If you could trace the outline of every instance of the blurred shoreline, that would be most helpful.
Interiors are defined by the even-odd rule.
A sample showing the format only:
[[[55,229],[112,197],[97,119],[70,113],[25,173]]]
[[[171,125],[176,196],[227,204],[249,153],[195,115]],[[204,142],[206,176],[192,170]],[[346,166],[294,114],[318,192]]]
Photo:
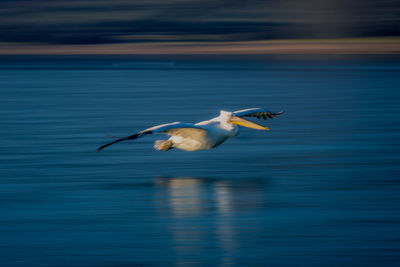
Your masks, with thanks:
[[[105,55],[262,55],[285,54],[305,54],[309,55],[318,54],[336,55],[357,54],[400,54],[400,38],[396,37],[383,37],[379,38],[360,38],[338,39],[311,39],[289,40],[251,41],[225,42],[149,42],[127,43],[100,44],[82,45],[60,45],[32,43],[0,43],[0,55]]]

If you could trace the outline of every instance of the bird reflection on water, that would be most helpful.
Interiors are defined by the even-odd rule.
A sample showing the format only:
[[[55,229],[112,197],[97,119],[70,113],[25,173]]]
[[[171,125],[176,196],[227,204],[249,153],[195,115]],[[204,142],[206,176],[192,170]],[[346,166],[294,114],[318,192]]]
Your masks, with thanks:
[[[203,210],[205,205],[203,197],[203,189],[201,185],[202,181],[200,179],[192,178],[169,178],[168,180],[164,180],[156,179],[156,185],[163,186],[167,187],[168,191],[168,200],[169,206],[172,213],[177,216],[189,216],[198,214],[202,214],[202,208]]]
[[[167,202],[172,213],[177,216],[193,216],[210,211],[222,215],[227,216],[236,209],[251,208],[256,208],[260,203],[256,193],[252,198],[246,200],[237,206],[234,202],[238,200],[239,196],[233,196],[238,191],[251,191],[255,193],[264,189],[259,185],[266,185],[266,179],[242,181],[205,178],[185,177],[176,177],[174,178],[156,178],[154,182],[156,187],[160,187],[167,188]],[[253,205],[247,202],[252,199],[256,201]],[[266,197],[259,194],[259,198]]]
[[[154,182],[156,187],[165,188],[164,195],[156,198],[161,203],[156,203],[156,207],[165,207],[159,212],[171,215],[170,226],[168,227],[174,246],[175,254],[185,257],[189,260],[210,244],[210,240],[214,240],[213,247],[221,252],[220,263],[223,267],[233,265],[235,252],[239,247],[239,242],[236,231],[240,230],[235,225],[237,219],[233,216],[235,212],[242,212],[260,207],[260,203],[265,202],[265,195],[260,191],[263,191],[262,185],[265,185],[265,179],[245,181],[239,181],[218,179],[187,177],[176,177],[172,178],[156,178]],[[248,198],[246,193],[251,192],[253,197]],[[209,227],[213,229],[213,235],[210,235]],[[237,191],[245,191],[243,196]],[[247,198],[244,201],[240,198]]]

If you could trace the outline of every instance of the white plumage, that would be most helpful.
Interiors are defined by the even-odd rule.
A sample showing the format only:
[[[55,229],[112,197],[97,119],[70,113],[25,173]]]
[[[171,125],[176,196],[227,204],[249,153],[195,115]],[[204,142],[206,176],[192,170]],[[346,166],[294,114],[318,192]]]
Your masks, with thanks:
[[[214,148],[215,147],[221,144],[230,137],[236,136],[239,132],[239,127],[237,125],[260,130],[268,130],[270,129],[241,118],[243,117],[272,118],[283,113],[282,111],[277,113],[270,112],[269,110],[260,108],[252,108],[250,109],[240,110],[235,112],[221,111],[219,116],[209,120],[200,122],[195,124],[176,122],[155,126],[144,130],[130,136],[118,139],[110,143],[101,146],[96,150],[99,151],[108,146],[121,141],[135,139],[142,137],[149,134],[160,133],[165,133],[171,137],[167,140],[156,140],[154,147],[158,150],[169,150],[175,148],[187,151],[194,151]]]

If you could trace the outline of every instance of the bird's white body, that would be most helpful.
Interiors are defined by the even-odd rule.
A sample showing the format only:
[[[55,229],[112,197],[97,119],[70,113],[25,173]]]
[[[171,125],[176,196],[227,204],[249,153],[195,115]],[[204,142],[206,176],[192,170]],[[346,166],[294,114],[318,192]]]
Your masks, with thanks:
[[[214,148],[215,147],[221,144],[230,137],[236,136],[239,132],[239,127],[235,125],[227,122],[231,119],[232,112],[221,111],[220,116],[217,117],[210,120],[204,121],[194,124],[202,129],[192,128],[186,128],[187,134],[185,135],[174,135],[168,139],[173,142],[173,147],[183,150],[188,151],[194,151]]]
[[[171,123],[155,126],[139,132],[133,135],[123,138],[117,140],[102,146],[98,148],[98,151],[110,145],[124,140],[135,139],[148,134],[159,133],[164,133],[171,136],[168,140],[157,140],[154,146],[157,150],[169,150],[173,148],[177,148],[186,151],[193,151],[211,149],[221,144],[227,139],[235,136],[239,133],[239,129],[238,125],[260,130],[269,130],[267,128],[241,118],[242,117],[262,117],[265,119],[275,117],[283,113],[273,113],[265,109],[254,108],[233,112],[221,111],[219,116],[209,120],[193,124],[178,122]]]

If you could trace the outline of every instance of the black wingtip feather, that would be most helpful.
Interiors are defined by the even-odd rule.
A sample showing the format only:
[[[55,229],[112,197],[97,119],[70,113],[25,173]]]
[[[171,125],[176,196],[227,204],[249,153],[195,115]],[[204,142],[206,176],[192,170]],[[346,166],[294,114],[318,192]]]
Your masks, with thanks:
[[[101,146],[96,149],[96,152],[98,152],[107,147],[111,145],[122,141],[127,140],[135,139],[142,136],[146,134],[150,134],[153,132],[151,131],[144,131],[146,132],[142,132],[136,133],[127,137],[121,138],[114,141]]]
[[[122,138],[114,141],[101,146],[96,149],[96,152],[99,152],[103,149],[113,144],[121,141],[126,140],[126,138]]]

